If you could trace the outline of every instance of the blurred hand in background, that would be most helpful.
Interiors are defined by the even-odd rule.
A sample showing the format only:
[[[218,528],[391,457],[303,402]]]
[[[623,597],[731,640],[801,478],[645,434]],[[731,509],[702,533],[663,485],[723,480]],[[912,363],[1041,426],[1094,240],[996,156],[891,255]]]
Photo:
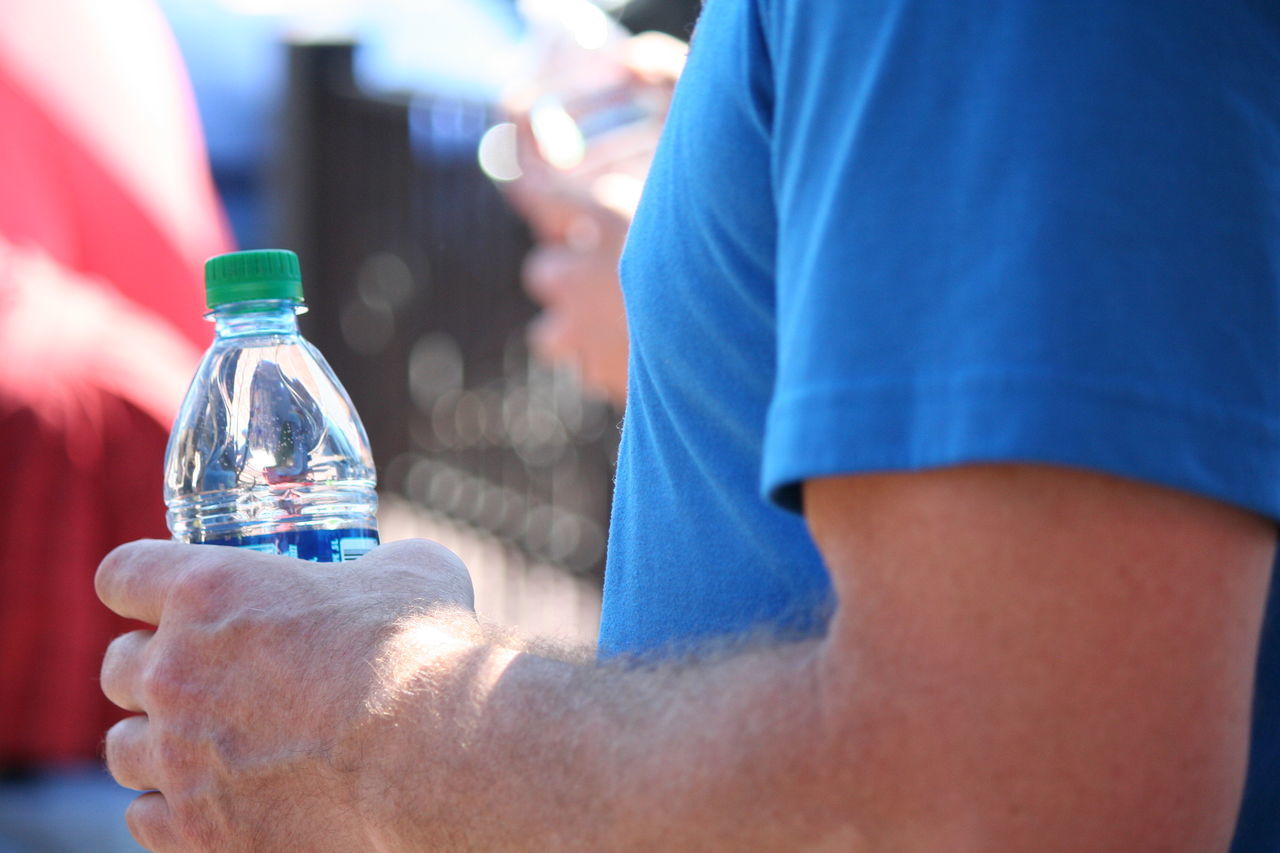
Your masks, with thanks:
[[[529,224],[536,242],[523,267],[524,288],[544,310],[530,327],[530,346],[536,356],[551,364],[569,367],[577,373],[586,391],[607,398],[620,411],[626,404],[628,334],[617,264],[660,131],[661,120],[631,131],[632,143],[619,157],[568,169],[551,165],[540,146],[529,110],[521,104],[512,109],[520,177],[504,186],[510,202]],[[663,33],[646,32],[625,40],[616,58],[625,72],[623,85],[661,105],[662,117],[684,63],[688,45]]]

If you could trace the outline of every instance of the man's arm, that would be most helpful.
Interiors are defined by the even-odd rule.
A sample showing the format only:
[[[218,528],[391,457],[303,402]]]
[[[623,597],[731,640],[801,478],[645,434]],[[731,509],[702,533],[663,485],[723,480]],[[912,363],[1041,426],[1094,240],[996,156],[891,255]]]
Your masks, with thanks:
[[[477,642],[458,566],[423,546],[387,546],[318,586],[306,577],[315,569],[270,559],[271,574],[244,568],[258,557],[155,543],[109,556],[98,576],[103,598],[125,614],[162,619],[159,633],[116,642],[104,666],[104,687],[119,703],[149,712],[149,723],[120,724],[107,738],[108,763],[124,784],[154,788],[129,813],[136,835],[157,849],[477,849],[1188,850],[1226,848],[1243,779],[1254,659],[1275,534],[1267,522],[1212,502],[1115,478],[1047,467],[993,466],[816,481],[806,487],[806,513],[841,597],[828,634],[820,641],[743,649],[672,667],[578,666]],[[406,560],[432,563],[424,579]]]
[[[952,469],[913,475],[831,479],[808,484],[805,494],[811,528],[833,573],[843,605],[825,644],[824,683],[832,707],[856,707],[849,720],[832,711],[833,727],[853,725],[844,740],[867,734],[849,787],[871,798],[857,809],[866,831],[892,849],[953,850],[1219,850],[1229,843],[1243,784],[1257,646],[1276,536],[1269,521],[1186,494],[1080,471],[1028,465]]]

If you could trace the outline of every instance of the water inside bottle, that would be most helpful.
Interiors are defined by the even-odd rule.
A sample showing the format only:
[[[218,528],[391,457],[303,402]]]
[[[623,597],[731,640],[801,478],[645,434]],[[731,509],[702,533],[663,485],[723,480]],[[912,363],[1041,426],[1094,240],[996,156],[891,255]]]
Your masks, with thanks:
[[[218,336],[198,370],[171,436],[166,463],[165,495],[171,532],[181,541],[236,545],[315,559],[350,559],[377,544],[375,474],[366,436],[349,399],[318,352],[297,333],[292,304],[260,312],[218,318]]]

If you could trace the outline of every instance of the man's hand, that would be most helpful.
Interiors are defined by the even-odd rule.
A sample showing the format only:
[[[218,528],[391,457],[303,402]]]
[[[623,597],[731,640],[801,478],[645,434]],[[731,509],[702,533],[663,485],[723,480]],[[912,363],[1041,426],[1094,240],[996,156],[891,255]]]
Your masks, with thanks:
[[[586,391],[609,400],[619,411],[625,407],[627,378],[628,333],[617,269],[622,249],[658,137],[659,126],[651,126],[648,146],[641,146],[615,162],[609,162],[589,172],[563,171],[541,157],[528,110],[530,104],[519,99],[507,105],[517,136],[516,152],[522,176],[504,186],[506,197],[530,226],[537,245],[524,263],[524,288],[544,310],[529,332],[532,352],[547,363],[568,366],[576,371]],[[649,100],[669,101],[689,48],[685,43],[661,33],[647,32],[628,39],[616,60],[631,86],[648,92]]]
[[[805,512],[839,597],[825,637],[727,649],[673,665],[577,665],[480,641],[466,573],[447,550],[427,544],[385,546],[352,565],[321,566],[228,549],[149,542],[127,546],[108,557],[99,573],[99,593],[116,611],[160,625],[157,631],[128,634],[110,647],[103,685],[115,702],[148,715],[124,721],[107,736],[108,765],[126,786],[157,789],[134,804],[128,822],[140,841],[158,851],[647,850],[1046,851],[1226,850],[1241,793],[1259,629],[1276,541],[1273,525],[1242,510],[1136,481],[1051,466],[979,465],[919,472],[813,480],[805,486]]]
[[[583,208],[577,221],[580,237],[574,242],[538,244],[526,258],[523,271],[525,289],[544,310],[530,327],[529,340],[533,352],[547,363],[571,365],[588,391],[603,396],[619,410],[625,408],[629,338],[617,270],[628,222],[604,208]]]
[[[106,736],[106,759],[112,774],[124,786],[147,791],[126,811],[129,828],[142,844],[155,851],[309,850],[377,850],[382,844],[366,830],[359,803],[365,783],[366,741],[397,700],[399,642],[407,631],[418,634],[411,677],[421,679],[431,660],[472,648],[478,639],[470,579],[461,562],[444,547],[423,541],[381,546],[354,563],[318,564],[227,548],[143,540],[116,549],[101,563],[96,580],[98,594],[113,611],[160,627],[122,635],[109,646],[101,673],[104,692],[116,705],[141,713],[117,724]]]

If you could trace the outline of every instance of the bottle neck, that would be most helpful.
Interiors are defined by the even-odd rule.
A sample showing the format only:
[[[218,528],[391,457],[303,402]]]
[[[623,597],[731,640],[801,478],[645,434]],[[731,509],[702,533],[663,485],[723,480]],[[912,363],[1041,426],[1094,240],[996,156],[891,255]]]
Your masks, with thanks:
[[[296,317],[302,306],[297,300],[256,300],[223,304],[208,312],[215,324],[215,333],[218,338],[264,335],[297,335],[299,331]]]

